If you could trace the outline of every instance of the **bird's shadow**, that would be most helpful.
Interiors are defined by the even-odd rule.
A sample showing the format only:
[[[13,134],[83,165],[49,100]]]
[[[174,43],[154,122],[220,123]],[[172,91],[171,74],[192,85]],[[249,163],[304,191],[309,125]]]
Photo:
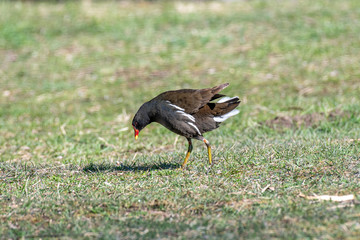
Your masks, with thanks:
[[[132,164],[125,164],[115,165],[103,163],[98,164],[92,163],[91,162],[88,166],[87,164],[83,169],[84,172],[102,172],[123,171],[133,172],[146,171],[162,170],[171,169],[176,169],[180,167],[180,165],[179,164],[169,163],[163,162],[165,163],[151,164],[138,165]]]

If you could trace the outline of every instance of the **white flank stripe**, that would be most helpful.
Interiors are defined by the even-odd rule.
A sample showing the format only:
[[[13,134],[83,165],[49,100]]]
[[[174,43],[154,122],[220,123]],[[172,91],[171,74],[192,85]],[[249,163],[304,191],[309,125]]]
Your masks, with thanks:
[[[195,128],[195,129],[200,136],[201,134],[197,126],[194,124],[190,122],[187,122],[188,124]]]
[[[193,116],[182,111],[176,111],[176,112],[181,114],[182,115],[186,117],[193,122],[195,122],[195,118]]]
[[[226,114],[219,116],[213,118],[215,122],[222,122],[229,118],[230,117],[235,115],[239,113],[239,110],[235,109],[230,112]]]
[[[173,107],[179,110],[184,111],[184,109],[173,104],[169,103],[169,106]]]
[[[229,97],[224,97],[220,99],[217,103],[221,103],[234,99],[239,97],[237,96],[231,98]]]

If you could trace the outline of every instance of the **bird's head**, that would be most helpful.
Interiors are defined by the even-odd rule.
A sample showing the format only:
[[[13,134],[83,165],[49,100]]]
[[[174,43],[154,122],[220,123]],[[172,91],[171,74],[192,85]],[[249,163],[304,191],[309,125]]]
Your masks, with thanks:
[[[132,122],[133,130],[134,128],[135,139],[137,139],[140,131],[144,128],[151,122],[147,112],[145,108],[141,107],[135,115]]]

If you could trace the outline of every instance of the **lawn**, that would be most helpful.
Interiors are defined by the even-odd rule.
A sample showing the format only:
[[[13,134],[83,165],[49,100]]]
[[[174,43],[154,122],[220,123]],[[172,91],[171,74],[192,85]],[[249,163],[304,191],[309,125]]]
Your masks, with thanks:
[[[329,0],[309,1],[208,1],[185,2],[157,1],[87,1],[61,2],[31,1],[0,1],[0,239],[38,238],[175,239],[359,239],[360,233],[360,0],[335,1]],[[209,169],[205,144],[196,140],[186,170],[179,170],[187,149],[187,141],[155,123],[144,129],[135,142],[131,121],[140,105],[163,91],[184,88],[202,88],[215,86],[226,82],[231,84],[222,93],[241,98],[240,113],[229,119],[218,129],[205,135],[212,145],[215,165]],[[351,201],[323,201],[311,198],[324,195],[339,196],[354,195]]]

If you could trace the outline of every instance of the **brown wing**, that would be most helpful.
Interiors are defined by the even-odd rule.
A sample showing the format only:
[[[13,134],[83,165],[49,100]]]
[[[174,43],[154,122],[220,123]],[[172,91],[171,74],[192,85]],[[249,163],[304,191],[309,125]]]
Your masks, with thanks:
[[[196,89],[185,89],[165,92],[156,97],[155,99],[169,101],[173,104],[179,107],[184,109],[186,113],[192,114],[197,112],[202,107],[212,100],[223,96],[225,95],[218,94],[221,90],[227,87],[230,83],[226,83],[212,88],[200,89],[194,90]]]

